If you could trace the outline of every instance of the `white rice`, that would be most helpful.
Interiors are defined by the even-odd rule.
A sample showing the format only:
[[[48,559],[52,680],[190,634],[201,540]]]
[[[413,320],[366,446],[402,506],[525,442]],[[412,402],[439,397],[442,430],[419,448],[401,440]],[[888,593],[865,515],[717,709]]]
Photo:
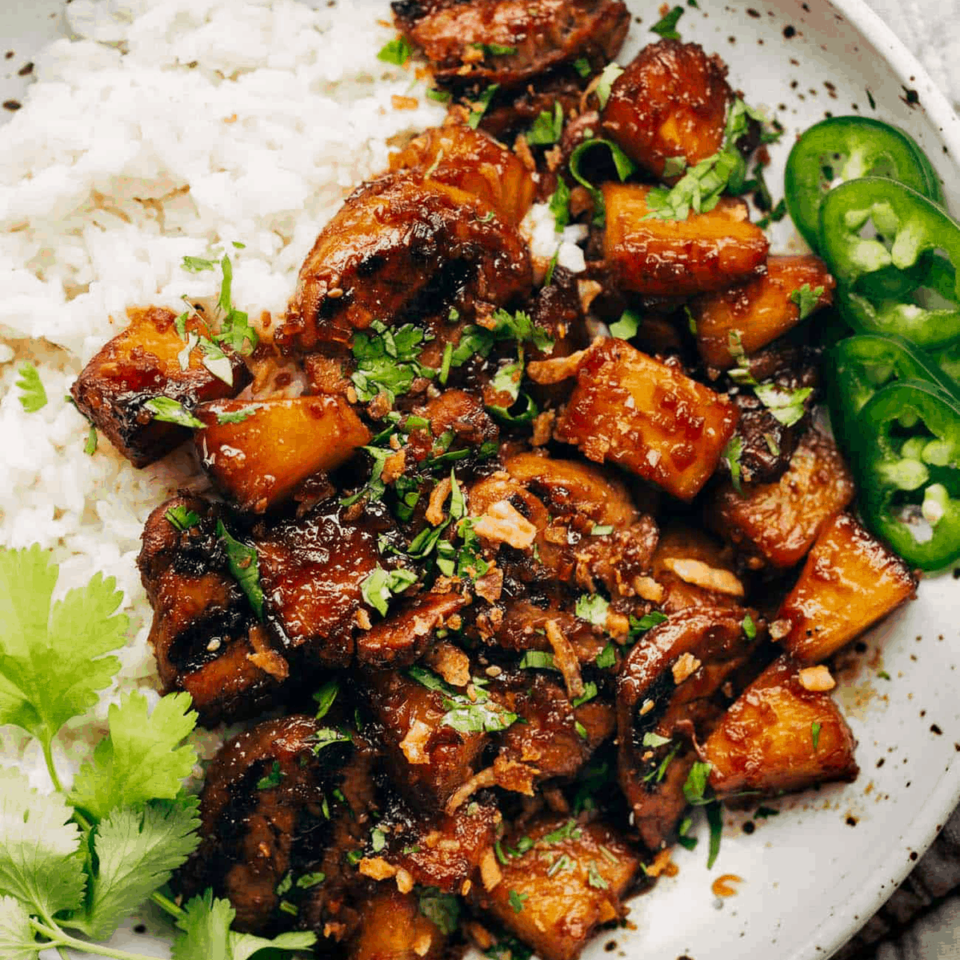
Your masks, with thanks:
[[[0,515],[0,545],[49,547],[61,566],[60,592],[84,584],[96,570],[117,578],[132,625],[118,680],[99,705],[94,724],[76,721],[57,738],[58,764],[70,772],[102,733],[107,706],[123,692],[140,688],[155,698],[158,681],[146,639],[151,615],[135,565],[142,525],[150,511],[178,488],[207,486],[189,452],[182,450],[151,467],[137,471],[102,438],[93,457],[82,452],[88,425],[63,397],[84,363],[125,324],[126,306],[156,304],[178,309],[181,297],[213,294],[214,275],[184,273],[181,258],[219,247],[230,251],[235,265],[234,302],[253,315],[282,312],[305,254],[348,190],[386,166],[391,141],[442,121],[444,109],[426,97],[412,70],[384,64],[375,55],[396,33],[381,21],[389,14],[386,0],[355,0],[317,9],[289,0],[77,0],[67,7],[74,38],[53,43],[36,58],[37,81],[0,138]],[[38,748],[9,727],[0,728],[0,751],[49,788]],[[50,401],[40,412],[24,413],[13,386],[17,367],[26,360],[36,363]],[[538,259],[550,260],[559,240],[547,207],[540,205],[526,226]],[[575,229],[567,229],[558,262],[582,270]],[[417,109],[394,109],[392,95],[417,96]],[[216,742],[209,737],[200,747],[207,756]]]

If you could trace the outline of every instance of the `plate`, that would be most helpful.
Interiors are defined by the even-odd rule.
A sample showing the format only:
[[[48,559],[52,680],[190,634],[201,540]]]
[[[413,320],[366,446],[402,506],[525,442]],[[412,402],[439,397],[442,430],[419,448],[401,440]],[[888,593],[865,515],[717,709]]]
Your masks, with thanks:
[[[895,889],[944,824],[960,797],[960,699],[956,695],[960,652],[960,584],[949,572],[922,582],[917,600],[875,629],[849,656],[837,694],[859,743],[860,778],[852,785],[832,786],[772,803],[779,815],[757,819],[752,809],[726,815],[721,853],[712,872],[706,869],[706,824],[695,828],[701,841],[695,851],[675,850],[676,876],[661,879],[652,893],[633,900],[630,919],[635,929],[605,931],[584,953],[586,960],[642,956],[647,960],[768,960],[813,960],[827,957],[857,931]],[[779,118],[787,130],[781,144],[772,148],[767,180],[775,200],[782,196],[782,168],[795,133],[825,116],[858,113],[898,124],[919,140],[941,175],[948,204],[960,213],[960,123],[918,63],[861,0],[747,0],[747,4],[722,4],[717,0],[683,0],[686,9],[678,27],[683,37],[720,54],[730,67],[730,81],[750,103]],[[66,33],[60,0],[35,0],[31,5],[0,5],[0,35],[12,53],[0,70],[0,101],[19,100],[31,78],[19,75],[40,45]],[[654,3],[629,2],[635,19],[622,62],[656,37],[648,31],[659,15]],[[129,929],[118,932],[114,947],[161,953],[160,944]],[[778,227],[773,248],[780,253],[802,248],[787,222]],[[716,898],[710,886],[721,873],[739,877],[733,897]],[[386,15],[386,0],[352,0],[370,7],[372,17]]]

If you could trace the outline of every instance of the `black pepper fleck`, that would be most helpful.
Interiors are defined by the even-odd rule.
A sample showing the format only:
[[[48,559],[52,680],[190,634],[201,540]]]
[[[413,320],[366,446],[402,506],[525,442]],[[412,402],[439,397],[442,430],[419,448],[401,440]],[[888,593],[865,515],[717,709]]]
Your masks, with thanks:
[[[2,105],[4,109],[12,112],[21,109],[22,105],[19,101],[13,100],[4,101]]]
[[[28,62],[18,71],[18,75],[22,77],[30,75],[34,69],[34,62]]]
[[[942,735],[942,731],[940,727],[936,724],[931,724],[930,730],[933,734],[938,735]]]
[[[919,104],[920,100],[918,92],[914,89],[908,88],[903,86],[904,95],[899,98],[911,108]]]
[[[791,25],[787,25],[783,30],[783,35],[785,39],[791,39],[797,34],[796,28]]]
[[[847,816],[845,821],[848,826],[855,827],[858,823],[858,819],[851,815]]]
[[[917,851],[912,851],[909,858],[911,861],[915,861],[918,859],[919,855]]]
[[[134,928],[134,932],[139,933],[137,934],[142,934],[146,933],[147,929],[145,925],[141,923],[142,924],[137,924]]]
[[[755,832],[756,826],[753,821],[748,821],[743,824],[742,829],[745,834],[750,835]]]

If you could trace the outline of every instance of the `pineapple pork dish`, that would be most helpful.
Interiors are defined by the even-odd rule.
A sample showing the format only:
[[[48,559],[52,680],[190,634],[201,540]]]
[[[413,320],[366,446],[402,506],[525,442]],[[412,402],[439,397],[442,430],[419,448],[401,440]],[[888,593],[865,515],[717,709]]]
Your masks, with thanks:
[[[427,97],[447,110],[434,127],[394,139],[386,165],[347,194],[304,259],[285,313],[249,316],[233,301],[243,244],[200,247],[182,266],[214,292],[186,298],[185,309],[129,302],[125,326],[94,353],[70,386],[72,401],[94,430],[139,469],[187,448],[210,482],[157,503],[145,523],[137,566],[153,613],[148,641],[165,698],[195,712],[200,727],[234,724],[192,794],[150,794],[141,827],[182,807],[193,831],[146,888],[192,938],[198,911],[222,904],[237,958],[269,945],[358,960],[435,960],[471,944],[498,960],[574,960],[600,928],[626,923],[630,898],[670,871],[673,845],[694,846],[695,808],[705,807],[704,856],[716,860],[724,802],[757,805],[771,796],[858,777],[854,737],[833,696],[832,656],[915,594],[918,567],[856,502],[862,474],[836,423],[825,416],[825,315],[834,328],[853,282],[826,253],[772,254],[766,227],[787,212],[771,203],[762,172],[782,129],[731,88],[723,60],[677,34],[678,6],[653,28],[660,37],[622,66],[615,61],[632,20],[620,0],[396,0],[390,40],[378,57],[428,81]],[[67,825],[105,843],[113,807],[79,773],[69,800],[77,813]],[[60,907],[25,907],[37,944],[76,945]],[[86,869],[90,912],[109,859],[100,848]],[[85,936],[104,936],[111,923],[73,922]],[[921,443],[913,460],[940,477]],[[122,708],[110,721],[116,758]]]

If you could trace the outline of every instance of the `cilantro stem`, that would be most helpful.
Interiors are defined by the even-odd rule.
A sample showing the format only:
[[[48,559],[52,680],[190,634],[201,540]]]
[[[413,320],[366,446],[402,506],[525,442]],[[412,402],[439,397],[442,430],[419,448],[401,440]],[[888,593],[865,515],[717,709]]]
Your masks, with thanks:
[[[185,911],[164,895],[157,891],[150,895],[150,899],[158,906],[168,914],[175,919],[182,919],[185,915]]]
[[[42,749],[49,776],[57,792],[62,794],[64,791],[55,767],[52,754],[52,741],[45,738],[42,742]]]
[[[136,954],[113,949],[99,944],[89,943],[75,938],[67,934],[51,921],[49,926],[31,917],[30,922],[32,928],[52,942],[41,946],[46,947],[55,947],[59,952],[63,946],[87,953],[93,953],[111,960],[151,960],[143,954]]]

